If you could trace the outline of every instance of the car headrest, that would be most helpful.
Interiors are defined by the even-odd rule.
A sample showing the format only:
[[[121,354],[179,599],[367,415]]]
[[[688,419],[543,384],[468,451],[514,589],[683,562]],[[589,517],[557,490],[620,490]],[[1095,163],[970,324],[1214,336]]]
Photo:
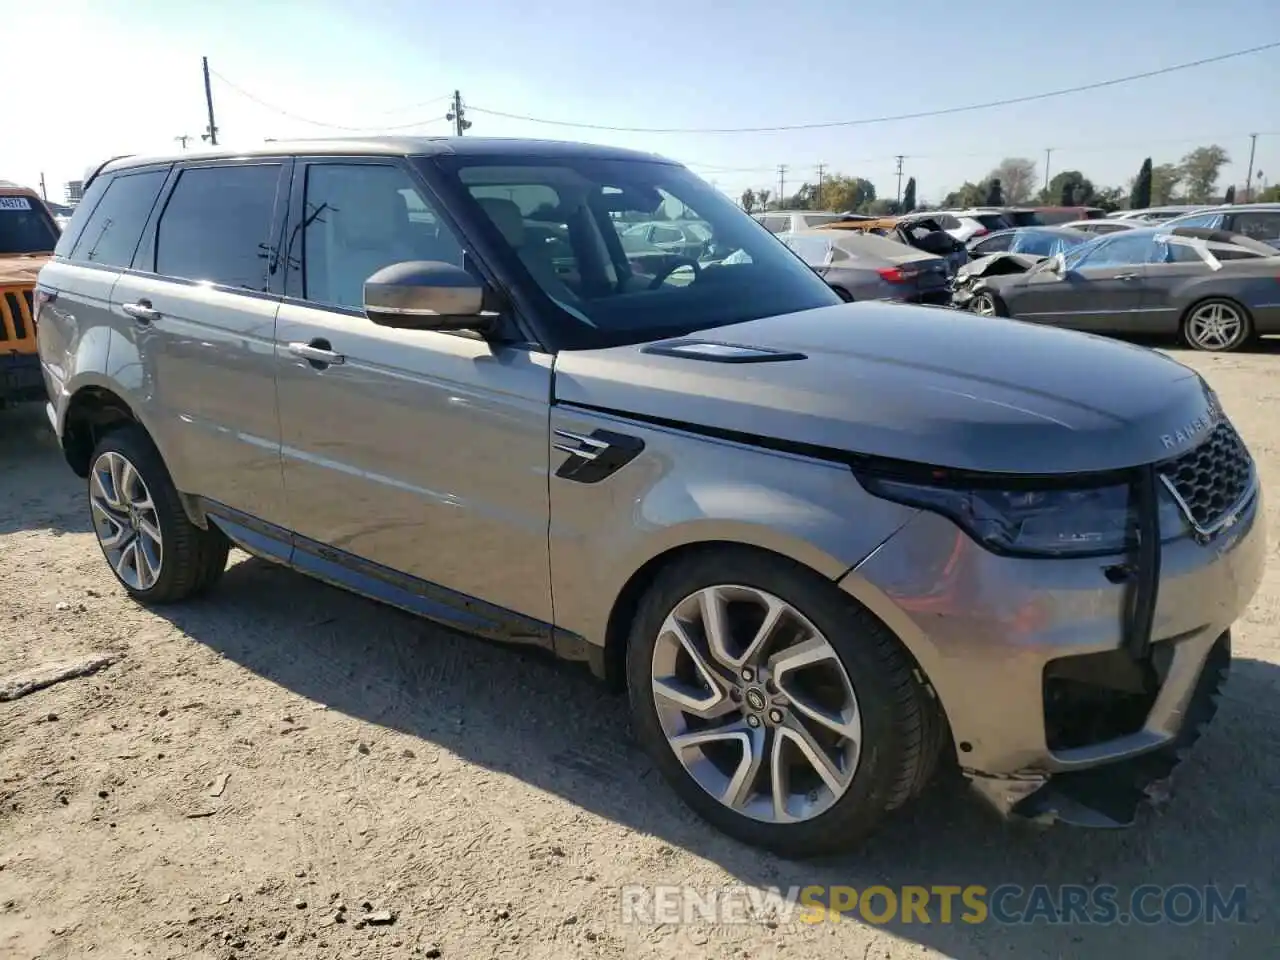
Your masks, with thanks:
[[[501,198],[483,197],[477,198],[480,205],[491,220],[512,247],[518,249],[523,245],[525,237],[525,225],[523,215],[518,205],[513,201]]]

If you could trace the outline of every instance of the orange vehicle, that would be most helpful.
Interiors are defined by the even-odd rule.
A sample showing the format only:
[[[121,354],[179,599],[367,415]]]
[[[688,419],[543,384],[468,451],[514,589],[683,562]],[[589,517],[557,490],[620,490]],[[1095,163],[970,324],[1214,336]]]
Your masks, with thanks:
[[[10,402],[42,400],[45,393],[36,347],[34,291],[37,273],[52,254],[61,233],[52,215],[35,191],[7,181],[0,181],[0,407]]]

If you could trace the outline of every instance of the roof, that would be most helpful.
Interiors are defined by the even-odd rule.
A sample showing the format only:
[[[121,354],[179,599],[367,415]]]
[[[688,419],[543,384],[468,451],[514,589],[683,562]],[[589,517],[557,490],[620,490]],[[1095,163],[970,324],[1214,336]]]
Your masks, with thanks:
[[[36,198],[40,197],[34,190],[11,181],[4,180],[0,180],[0,195],[13,196],[22,196]]]
[[[647,152],[572,142],[513,138],[446,137],[354,137],[266,141],[256,146],[215,148],[154,156],[130,156],[112,159],[98,173],[134,167],[147,164],[199,160],[304,155],[378,156],[449,156],[487,158],[522,157],[557,158],[582,157],[672,163],[676,162]]]

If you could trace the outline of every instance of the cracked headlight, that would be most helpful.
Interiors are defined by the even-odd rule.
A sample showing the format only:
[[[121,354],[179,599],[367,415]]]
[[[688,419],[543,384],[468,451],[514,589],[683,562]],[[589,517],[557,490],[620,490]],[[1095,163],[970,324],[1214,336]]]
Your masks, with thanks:
[[[859,482],[873,495],[949,517],[978,543],[996,553],[1052,557],[1104,556],[1122,553],[1133,548],[1137,526],[1128,484],[1079,489],[1020,489],[964,488],[862,475]],[[1164,538],[1185,528],[1185,521],[1169,493],[1159,484],[1159,528]]]

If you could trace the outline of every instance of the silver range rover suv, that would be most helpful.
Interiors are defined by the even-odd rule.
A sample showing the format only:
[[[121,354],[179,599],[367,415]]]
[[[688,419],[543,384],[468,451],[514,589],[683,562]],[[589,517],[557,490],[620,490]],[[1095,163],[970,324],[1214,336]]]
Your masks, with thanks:
[[[170,603],[210,590],[226,565],[230,545],[476,635],[544,647],[628,691],[636,735],[682,800],[720,829],[747,842],[799,857],[853,844],[950,765],[1007,814],[1099,823],[1126,822],[1209,720],[1230,660],[1230,627],[1253,597],[1265,563],[1261,494],[1252,459],[1202,378],[1159,353],[1080,334],[928,307],[846,302],[750,216],[677,164],[646,154],[568,144],[464,138],[271,143],[249,152],[118,159],[99,168],[37,286],[38,342],[52,420],[71,468],[84,478],[102,553],[125,588],[144,604]],[[705,248],[675,252],[620,242],[632,223],[692,223]]]

